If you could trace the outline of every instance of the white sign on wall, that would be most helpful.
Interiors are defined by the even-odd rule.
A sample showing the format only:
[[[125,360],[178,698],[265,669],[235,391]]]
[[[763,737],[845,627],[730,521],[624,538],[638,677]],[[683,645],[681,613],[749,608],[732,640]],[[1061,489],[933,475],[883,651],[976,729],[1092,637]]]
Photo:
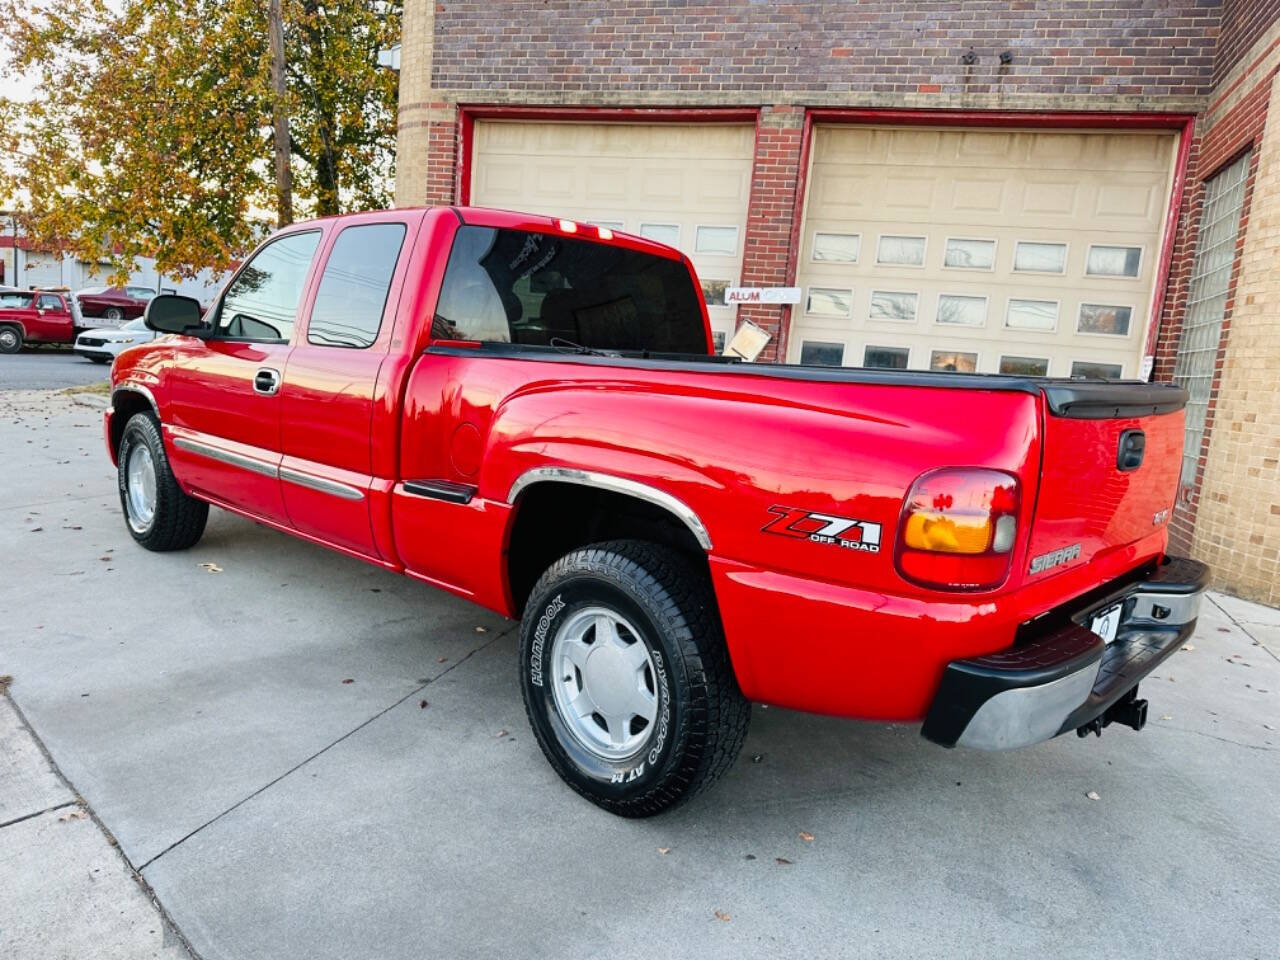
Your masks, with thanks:
[[[730,287],[725,289],[725,305],[746,304],[792,304],[799,303],[801,298],[801,291],[799,287]]]

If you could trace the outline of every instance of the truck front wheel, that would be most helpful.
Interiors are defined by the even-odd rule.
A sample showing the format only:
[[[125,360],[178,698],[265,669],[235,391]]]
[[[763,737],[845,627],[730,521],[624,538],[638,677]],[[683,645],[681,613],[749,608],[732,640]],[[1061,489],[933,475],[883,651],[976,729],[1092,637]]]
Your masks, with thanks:
[[[577,549],[553,564],[534,587],[523,616],[520,658],[522,692],[532,729],[549,763],[573,789],[608,811],[628,817],[652,816],[686,800],[713,782],[732,765],[745,739],[751,709],[732,672],[712,589],[705,572],[668,547],[636,541],[612,541]]]
[[[168,463],[158,423],[151,413],[141,412],[131,417],[124,429],[118,452],[118,487],[127,528],[134,539],[148,550],[165,551],[185,549],[192,546],[201,538],[208,516],[208,504],[187,495],[179,486]]]

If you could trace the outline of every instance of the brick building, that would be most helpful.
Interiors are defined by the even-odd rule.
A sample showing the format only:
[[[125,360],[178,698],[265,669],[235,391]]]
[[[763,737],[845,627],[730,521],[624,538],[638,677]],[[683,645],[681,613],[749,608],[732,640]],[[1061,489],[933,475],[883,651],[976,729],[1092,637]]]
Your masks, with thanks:
[[[1280,105],[1280,0],[846,0],[842,2],[572,0],[406,0],[402,48],[397,203],[472,203],[553,213],[671,241],[692,257],[712,307],[713,329],[726,337],[747,319],[772,336],[761,360],[1179,380],[1190,388],[1184,488],[1172,522],[1174,544],[1212,563],[1221,587],[1280,604]],[[800,288],[793,304],[723,304],[726,286]]]

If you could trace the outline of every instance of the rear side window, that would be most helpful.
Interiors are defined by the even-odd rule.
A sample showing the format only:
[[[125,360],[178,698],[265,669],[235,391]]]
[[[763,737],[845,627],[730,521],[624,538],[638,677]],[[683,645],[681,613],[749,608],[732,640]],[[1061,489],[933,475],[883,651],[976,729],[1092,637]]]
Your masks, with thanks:
[[[391,282],[406,233],[405,225],[400,223],[379,223],[348,227],[339,234],[326,263],[308,326],[308,340],[311,344],[363,349],[373,344],[378,336]]]
[[[463,225],[456,234],[432,327],[432,339],[456,339],[534,345],[554,345],[561,341],[597,349],[706,354],[707,342],[699,296],[692,274],[681,261],[629,250],[619,245],[549,234]]]
[[[290,340],[298,306],[314,253],[321,235],[319,230],[286,235],[271,242],[253,257],[227,289],[219,314],[217,334],[221,338],[286,342]]]

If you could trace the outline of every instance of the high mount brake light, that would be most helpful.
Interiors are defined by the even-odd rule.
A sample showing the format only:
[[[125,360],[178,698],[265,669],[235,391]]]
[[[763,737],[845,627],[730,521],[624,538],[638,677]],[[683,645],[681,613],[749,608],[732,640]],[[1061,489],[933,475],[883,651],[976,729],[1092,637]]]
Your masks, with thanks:
[[[905,578],[920,585],[951,590],[975,590],[996,587],[1007,577],[1017,536],[1017,518],[1020,502],[1018,479],[1006,472],[982,468],[943,468],[923,474],[913,484],[904,502],[895,554],[896,567]]]

